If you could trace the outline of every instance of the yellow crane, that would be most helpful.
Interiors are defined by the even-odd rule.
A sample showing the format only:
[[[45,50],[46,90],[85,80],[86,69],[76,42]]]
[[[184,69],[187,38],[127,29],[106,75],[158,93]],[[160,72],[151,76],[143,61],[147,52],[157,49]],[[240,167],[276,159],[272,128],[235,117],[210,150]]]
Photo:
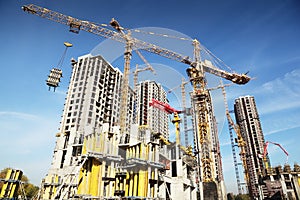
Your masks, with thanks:
[[[167,49],[154,44],[131,37],[129,32],[125,38],[124,35],[124,28],[119,25],[116,20],[113,19],[110,24],[115,28],[118,32],[108,29],[106,24],[101,24],[101,25],[87,21],[74,18],[45,8],[31,4],[29,5],[25,5],[21,8],[27,12],[44,18],[53,21],[66,25],[70,27],[70,31],[77,33],[81,30],[88,32],[123,43],[130,43],[129,47],[136,49],[141,49],[176,61],[190,65],[192,67],[197,69],[197,62],[201,64],[203,72],[207,72],[226,79],[231,81],[237,84],[245,84],[249,82],[251,78],[245,74],[240,74],[233,72],[229,72],[220,69],[216,67],[210,63],[204,62],[199,59],[195,62],[189,59],[189,57]],[[125,51],[130,55],[131,51]]]
[[[241,134],[241,131],[239,125],[234,123],[233,119],[231,118],[229,110],[228,105],[225,88],[225,84],[224,86],[222,83],[221,81],[221,86],[218,87],[222,88],[222,91],[224,99],[225,111],[228,122],[230,125],[234,130],[237,136],[237,142],[238,146],[240,149],[240,154],[239,154],[241,159],[244,170],[244,174],[245,180],[247,185],[249,185],[249,179],[248,168],[246,160],[246,147],[247,145],[243,138]]]
[[[133,74],[134,78],[134,85],[135,89],[138,83],[138,73],[149,70],[155,75],[156,75],[156,73],[154,69],[150,64],[140,52],[139,50],[135,50],[135,51],[138,55],[143,61],[146,65],[146,67],[141,69],[138,69],[138,65],[136,65],[136,68],[134,72],[133,71],[134,76]]]
[[[190,156],[194,157],[192,149],[192,147],[190,146],[185,147],[180,144],[180,124],[181,120],[179,116],[179,114],[183,113],[183,112],[171,107],[169,104],[165,103],[162,102],[155,99],[152,99],[152,100],[149,104],[154,107],[159,109],[167,113],[168,114],[173,114],[173,117],[172,122],[175,126],[176,142],[176,146],[179,146],[180,149],[184,151],[185,154]],[[160,135],[158,133],[158,137],[167,145],[170,145],[170,143],[164,138]]]
[[[187,81],[183,78],[182,77],[182,81],[180,85],[173,88],[167,91],[169,93],[170,93],[174,90],[180,87],[181,88],[182,102],[182,106],[184,111],[183,114],[184,133],[185,142],[185,146],[187,147],[189,146],[188,135],[187,115],[186,98],[186,94],[185,85],[189,82]]]

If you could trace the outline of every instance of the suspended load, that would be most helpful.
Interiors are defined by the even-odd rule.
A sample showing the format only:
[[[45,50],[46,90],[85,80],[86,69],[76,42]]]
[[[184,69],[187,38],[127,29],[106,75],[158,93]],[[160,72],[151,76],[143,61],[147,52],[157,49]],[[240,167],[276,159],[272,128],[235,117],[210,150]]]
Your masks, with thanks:
[[[50,75],[49,73],[48,78],[46,81],[46,83],[49,87],[49,92],[50,90],[50,88],[53,87],[55,92],[57,86],[58,88],[60,81],[60,80],[62,76],[62,70],[58,68],[61,67],[62,67],[63,62],[67,51],[68,47],[72,47],[74,45],[70,44],[72,43],[64,42],[65,47],[66,47],[64,52],[56,68],[52,68],[50,71]]]
[[[54,89],[55,92],[56,87],[60,86],[59,85],[60,79],[62,76],[62,70],[57,68],[54,68],[50,70],[50,75],[48,77],[47,82],[46,80],[48,87],[49,85],[49,91],[52,86]]]

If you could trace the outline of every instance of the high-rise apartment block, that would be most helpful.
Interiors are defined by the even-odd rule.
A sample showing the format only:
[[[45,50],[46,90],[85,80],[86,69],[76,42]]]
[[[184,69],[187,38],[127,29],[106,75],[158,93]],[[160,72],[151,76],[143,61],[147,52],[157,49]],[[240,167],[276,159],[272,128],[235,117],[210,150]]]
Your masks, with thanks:
[[[255,100],[253,96],[243,96],[245,97],[240,97],[235,100],[234,109],[236,120],[240,128],[242,136],[247,145],[246,152],[246,161],[248,168],[248,178],[249,176],[248,185],[249,194],[252,199],[259,199],[259,177],[263,174],[264,166],[263,160],[261,156],[264,150],[264,138],[259,117],[256,106]]]
[[[155,99],[165,103],[167,102],[167,98],[166,93],[162,86],[154,81],[145,80],[139,83],[136,90],[136,121],[139,126],[146,125],[150,128],[153,133],[159,133],[165,137],[165,138],[169,138],[169,133],[168,114],[165,112],[149,105],[152,99]]]
[[[49,173],[46,178],[46,184],[58,183],[66,180],[69,174],[79,170],[74,168],[78,167],[79,163],[82,158],[82,153],[84,150],[84,141],[85,137],[102,131],[104,123],[107,132],[111,132],[112,127],[119,125],[119,108],[122,83],[122,73],[119,69],[115,68],[107,62],[100,56],[85,55],[78,58],[77,62],[73,61],[73,70],[64,107],[60,129],[57,138],[56,145],[54,150],[53,159]],[[129,89],[128,100],[128,105],[126,122],[128,131],[132,122],[133,108],[133,101],[134,95],[133,90]],[[105,145],[105,140],[100,142]]]

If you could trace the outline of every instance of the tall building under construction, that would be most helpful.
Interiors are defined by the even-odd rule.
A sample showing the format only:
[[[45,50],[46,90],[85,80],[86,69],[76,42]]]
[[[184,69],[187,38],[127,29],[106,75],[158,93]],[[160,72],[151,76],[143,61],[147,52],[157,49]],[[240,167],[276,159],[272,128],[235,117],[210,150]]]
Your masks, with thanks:
[[[259,155],[263,155],[264,149],[264,143],[265,143],[260,121],[256,106],[255,100],[253,96],[245,96],[235,99],[234,109],[236,120],[240,128],[242,136],[247,145],[246,152],[246,161],[248,168],[248,176],[247,174],[249,180],[247,180],[248,186],[249,195],[250,195],[252,199],[259,199],[259,178],[263,173],[264,165],[262,157]]]
[[[166,92],[160,84],[154,81],[146,80],[147,81],[142,81],[137,85],[136,94],[136,111],[137,123],[139,126],[148,125],[152,132],[162,134],[165,138],[169,138],[169,132],[168,115],[164,112],[149,105],[149,102],[153,99],[166,103],[167,101],[167,97]]]
[[[175,198],[184,199],[196,199],[198,191],[196,183],[195,162],[194,157],[180,153],[176,144],[168,141],[168,117],[166,113],[148,107],[149,101],[153,97],[166,103],[166,93],[160,85],[152,81],[141,82],[138,87],[137,97],[139,105],[135,107],[133,90],[129,89],[126,128],[130,135],[124,142],[120,143],[121,138],[119,121],[120,99],[120,93],[122,85],[122,73],[107,62],[100,56],[85,55],[72,62],[73,70],[64,107],[60,129],[56,135],[57,139],[52,162],[48,173],[42,182],[41,199],[68,199],[72,198],[89,199],[114,199],[125,198],[129,199],[140,198],[154,199],[158,198],[167,199]],[[134,123],[134,111],[136,107],[138,114],[139,123]]]
[[[88,137],[92,137],[96,140],[96,147],[111,145],[116,145],[110,147],[112,151],[114,147],[117,150],[117,143],[111,139],[118,140],[117,136],[111,137],[106,137],[103,135],[98,135],[94,138],[95,134],[101,132],[105,129],[107,136],[112,131],[112,127],[118,125],[119,116],[120,92],[121,86],[122,74],[120,70],[112,66],[108,63],[100,56],[93,57],[89,54],[78,58],[78,62],[73,62],[73,69],[66,99],[59,133],[56,134],[57,139],[54,151],[53,158],[49,172],[45,180],[45,199],[51,199],[55,195],[61,195],[57,193],[58,189],[62,191],[65,186],[71,191],[75,187],[74,185],[78,180],[79,173],[80,169],[85,162],[82,153],[85,149],[84,141]],[[133,111],[133,91],[131,90],[128,97],[128,120],[126,124],[130,125]],[[110,163],[104,168],[109,168],[111,163]],[[56,188],[58,184],[62,188]],[[129,125],[126,129],[130,129]]]

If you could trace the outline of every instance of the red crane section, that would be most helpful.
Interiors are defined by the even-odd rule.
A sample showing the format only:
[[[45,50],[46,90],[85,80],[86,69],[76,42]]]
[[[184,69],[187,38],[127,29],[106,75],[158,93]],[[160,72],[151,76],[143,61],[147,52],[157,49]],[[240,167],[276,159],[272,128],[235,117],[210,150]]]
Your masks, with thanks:
[[[265,157],[267,153],[267,148],[269,144],[270,143],[278,146],[278,148],[279,146],[281,150],[288,156],[289,156],[288,152],[278,143],[267,141],[264,146],[264,150],[263,157]]]
[[[171,107],[169,104],[165,103],[162,102],[155,99],[151,99],[153,100],[149,103],[149,105],[159,109],[166,112],[166,113],[171,114],[177,113],[178,114],[182,113],[182,111],[176,110],[177,109]]]
[[[183,111],[176,110],[176,109],[171,107],[169,104],[165,103],[162,102],[155,99],[151,99],[153,100],[149,103],[149,105],[159,109],[169,114],[173,114],[174,116],[172,122],[175,126],[176,142],[177,145],[180,145],[180,127],[179,125],[181,121],[178,114],[182,113]]]

